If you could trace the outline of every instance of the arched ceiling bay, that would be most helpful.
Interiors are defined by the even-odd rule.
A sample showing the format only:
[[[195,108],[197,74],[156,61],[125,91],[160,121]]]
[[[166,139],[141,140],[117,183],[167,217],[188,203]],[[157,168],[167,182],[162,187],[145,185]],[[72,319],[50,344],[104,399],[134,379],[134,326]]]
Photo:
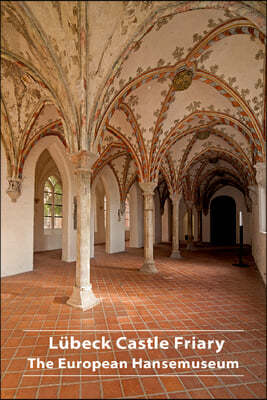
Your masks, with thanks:
[[[57,134],[72,152],[87,147],[98,152],[97,171],[107,162],[117,175],[120,182],[127,181],[128,172],[119,172],[119,168],[127,169],[130,164],[141,181],[158,180],[158,174],[166,180],[170,191],[177,191],[182,181],[194,173],[194,182],[201,182],[207,170],[211,154],[217,154],[222,168],[235,168],[235,178],[227,177],[236,183],[241,165],[248,174],[248,180],[240,182],[245,186],[254,180],[254,163],[265,160],[265,64],[265,41],[263,21],[266,8],[261,2],[206,2],[202,1],[188,2],[89,2],[57,2],[3,1],[1,5],[2,25],[1,49],[2,71],[2,99],[3,141],[11,164],[20,175],[28,150],[42,134]],[[193,70],[192,86],[183,91],[174,91],[173,79],[180,67]],[[202,141],[196,137],[203,129],[211,131],[209,137]]]
[[[146,34],[136,44],[116,73],[106,92],[99,116],[95,142],[97,147],[100,137],[110,124],[120,131],[121,137],[125,136],[130,146],[134,147],[136,154],[140,155],[138,141],[142,142],[144,155],[140,160],[142,169],[147,168],[146,180],[157,181],[159,172],[174,192],[180,189],[187,179],[191,186],[188,196],[192,197],[196,186],[201,182],[208,172],[210,158],[218,159],[221,165],[212,172],[220,184],[229,182],[247,192],[247,186],[255,181],[254,163],[265,160],[264,101],[265,73],[264,58],[265,36],[252,21],[226,9],[187,9],[179,13],[166,13],[165,17],[158,20]],[[180,67],[193,70],[193,78],[191,86],[185,90],[179,91],[174,90],[173,79]],[[122,124],[121,105],[127,106],[126,118],[132,127]],[[203,130],[209,131],[208,137],[203,141],[196,136]],[[225,168],[224,180],[222,172]]]

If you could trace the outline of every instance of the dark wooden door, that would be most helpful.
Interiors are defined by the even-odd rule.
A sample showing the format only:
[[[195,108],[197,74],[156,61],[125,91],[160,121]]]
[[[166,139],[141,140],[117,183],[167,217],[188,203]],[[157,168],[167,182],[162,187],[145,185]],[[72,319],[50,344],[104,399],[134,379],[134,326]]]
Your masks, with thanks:
[[[219,196],[212,200],[210,207],[210,218],[211,240],[211,244],[222,245],[232,245],[236,244],[236,207],[235,200],[228,196]]]

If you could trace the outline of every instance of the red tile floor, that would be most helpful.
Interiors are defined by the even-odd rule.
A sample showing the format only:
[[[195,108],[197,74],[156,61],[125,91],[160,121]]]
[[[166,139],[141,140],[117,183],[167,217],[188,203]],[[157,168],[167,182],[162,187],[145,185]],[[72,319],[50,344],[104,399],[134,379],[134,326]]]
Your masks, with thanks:
[[[103,301],[90,311],[82,312],[65,304],[74,284],[75,264],[60,261],[60,250],[35,254],[34,271],[2,279],[2,398],[20,399],[29,398],[41,399],[90,398],[173,398],[258,399],[266,397],[265,364],[265,291],[263,283],[250,257],[245,258],[251,264],[248,269],[231,266],[237,259],[233,250],[223,251],[208,250],[190,251],[183,250],[183,260],[169,259],[170,247],[163,244],[155,248],[155,258],[159,274],[147,275],[138,271],[143,262],[142,249],[129,249],[124,253],[106,256],[103,246],[96,246],[96,255],[92,262],[91,277],[94,293]],[[80,340],[91,339],[104,335],[113,339],[125,335],[129,338],[143,338],[155,335],[172,343],[174,336],[225,339],[225,344],[221,353],[216,354],[214,350],[197,350],[181,348],[175,350],[173,346],[167,350],[119,350],[115,347],[111,350],[62,350],[48,349],[49,336],[56,338],[66,333],[63,329],[82,330],[119,330],[115,333],[101,332],[67,332]],[[100,369],[89,377],[90,370],[81,368],[65,370],[46,370],[30,369],[27,357],[38,357],[42,360],[56,360],[59,356],[74,360],[130,360],[134,357],[149,360],[238,360],[239,369],[186,370],[174,369]],[[220,332],[196,332],[196,330],[225,330]],[[231,332],[227,330],[244,330],[244,332]],[[38,331],[25,333],[26,329]],[[125,333],[125,329],[135,331]],[[145,333],[139,330],[152,330]]]

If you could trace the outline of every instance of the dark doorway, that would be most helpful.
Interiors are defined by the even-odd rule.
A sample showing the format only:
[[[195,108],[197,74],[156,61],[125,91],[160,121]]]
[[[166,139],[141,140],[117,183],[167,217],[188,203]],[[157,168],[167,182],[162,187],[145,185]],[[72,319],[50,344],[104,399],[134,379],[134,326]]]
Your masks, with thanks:
[[[212,200],[210,207],[210,217],[211,239],[211,243],[218,245],[232,245],[236,244],[236,205],[234,199],[228,196],[219,196]]]

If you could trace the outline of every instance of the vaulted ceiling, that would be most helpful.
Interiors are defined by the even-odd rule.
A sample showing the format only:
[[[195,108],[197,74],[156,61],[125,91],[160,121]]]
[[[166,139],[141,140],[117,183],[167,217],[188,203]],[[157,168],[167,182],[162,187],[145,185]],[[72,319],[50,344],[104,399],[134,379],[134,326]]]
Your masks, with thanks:
[[[139,181],[156,181],[163,178],[170,192],[182,190],[186,199],[205,205],[216,190],[225,185],[232,185],[248,196],[248,186],[255,182],[255,163],[265,161],[265,114],[266,108],[265,87],[265,37],[264,24],[266,12],[266,2],[189,2],[146,1],[134,2],[22,2],[2,2],[1,76],[2,80],[2,137],[9,162],[10,174],[22,175],[24,161],[35,142],[45,135],[58,135],[70,152],[85,148],[98,153],[99,157],[94,168],[94,178],[105,165],[111,166],[117,179],[123,202],[131,185],[137,177]],[[173,81],[180,70],[192,71],[192,84],[186,90],[176,90]]]

